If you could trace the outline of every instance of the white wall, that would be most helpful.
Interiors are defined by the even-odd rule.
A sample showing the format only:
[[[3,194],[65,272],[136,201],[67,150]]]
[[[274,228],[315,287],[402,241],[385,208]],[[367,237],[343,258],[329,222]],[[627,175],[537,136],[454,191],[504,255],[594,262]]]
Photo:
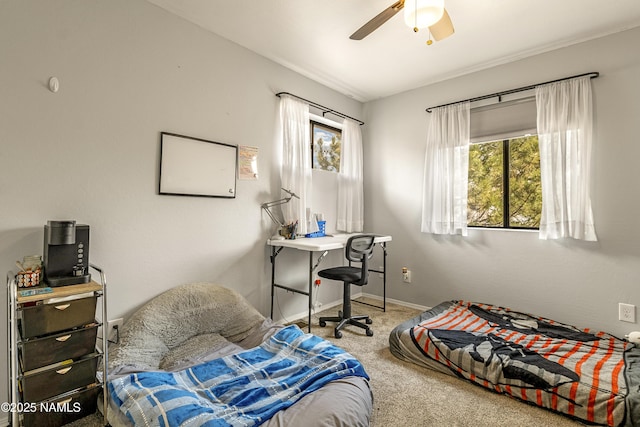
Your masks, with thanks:
[[[368,225],[377,231],[392,234],[389,295],[396,299],[431,306],[448,299],[463,299],[509,306],[580,326],[605,330],[621,335],[640,328],[638,324],[624,323],[617,321],[618,302],[640,305],[640,232],[638,214],[640,207],[637,186],[640,179],[638,132],[637,126],[640,115],[640,56],[635,54],[640,38],[640,27],[628,31],[471,74],[366,104],[365,199]],[[595,107],[594,182],[592,198],[598,243],[540,241],[536,233],[520,231],[471,230],[468,238],[431,236],[420,232],[421,198],[426,128],[426,108],[437,105],[591,71],[599,71],[602,75],[593,81]],[[412,269],[412,285],[402,284],[400,270],[403,265]]]
[[[269,218],[260,211],[260,203],[281,197],[278,169],[274,166],[273,133],[278,100],[273,94],[285,90],[357,118],[362,116],[362,105],[141,0],[11,0],[0,2],[0,260],[2,275],[25,255],[42,253],[43,226],[49,219],[73,219],[91,226],[90,260],[106,269],[109,288],[109,318],[126,316],[146,300],[178,284],[196,281],[212,281],[237,289],[266,316],[270,313],[270,268],[265,240],[273,231]],[[159,196],[157,190],[160,131],[167,131],[231,144],[259,146],[259,181],[238,181],[236,199]],[[284,314],[304,312],[306,298],[284,294],[278,299]],[[321,300],[334,301],[340,297],[340,286],[322,291]],[[50,76],[58,76],[61,88],[55,95],[46,88]],[[4,349],[6,327],[1,329],[0,348]],[[0,386],[0,401],[6,401],[6,389]],[[0,366],[5,366],[5,351],[0,351]],[[0,384],[5,384],[5,370],[0,368]],[[4,291],[0,299],[5,304]]]

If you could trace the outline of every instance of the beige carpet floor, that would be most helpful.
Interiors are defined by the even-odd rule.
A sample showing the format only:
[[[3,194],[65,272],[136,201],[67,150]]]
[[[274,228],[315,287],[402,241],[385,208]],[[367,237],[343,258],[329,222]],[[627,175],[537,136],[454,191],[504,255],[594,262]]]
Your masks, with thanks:
[[[486,390],[462,380],[399,360],[390,353],[388,342],[389,333],[395,326],[419,313],[419,311],[399,305],[388,303],[386,311],[360,304],[353,304],[354,313],[371,315],[373,322],[374,337],[367,337],[362,329],[351,327],[346,328],[341,339],[334,338],[331,322],[324,329],[318,326],[318,315],[333,315],[339,308],[333,308],[313,316],[312,323],[312,333],[330,340],[345,349],[360,360],[371,378],[370,382],[374,397],[374,411],[371,426],[378,427],[489,427],[538,427],[542,426],[573,427],[583,425],[568,418]],[[97,427],[102,425],[102,417],[97,414],[72,423],[72,427]],[[380,301],[370,301],[380,306]]]

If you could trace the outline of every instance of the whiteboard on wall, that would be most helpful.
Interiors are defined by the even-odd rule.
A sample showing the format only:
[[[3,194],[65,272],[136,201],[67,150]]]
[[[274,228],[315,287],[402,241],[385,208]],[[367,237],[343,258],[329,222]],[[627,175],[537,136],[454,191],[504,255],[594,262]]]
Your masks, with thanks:
[[[170,133],[162,132],[161,137],[159,186],[159,194],[166,195],[176,195],[210,197],[235,198],[237,169],[237,146]]]

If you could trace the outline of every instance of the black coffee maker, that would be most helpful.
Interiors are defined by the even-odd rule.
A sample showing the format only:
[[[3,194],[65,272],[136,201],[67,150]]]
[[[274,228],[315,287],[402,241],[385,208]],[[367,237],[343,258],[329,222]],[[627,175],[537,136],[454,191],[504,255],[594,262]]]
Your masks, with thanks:
[[[44,280],[48,286],[52,287],[86,283],[90,282],[91,278],[89,271],[89,225],[76,224],[76,220],[66,220],[64,221],[48,221],[44,228],[44,254],[43,258],[44,270]]]

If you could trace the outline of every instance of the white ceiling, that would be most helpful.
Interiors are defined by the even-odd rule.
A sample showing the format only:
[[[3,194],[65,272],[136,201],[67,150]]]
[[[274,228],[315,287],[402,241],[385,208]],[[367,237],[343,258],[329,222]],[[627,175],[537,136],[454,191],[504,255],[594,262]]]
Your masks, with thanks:
[[[586,40],[640,26],[640,0],[444,0],[456,31],[450,38],[426,46],[427,31],[415,33],[404,24],[402,11],[361,41],[350,40],[349,36],[362,25],[395,2],[389,0],[147,0],[165,9],[299,73],[360,101],[368,101]]]

